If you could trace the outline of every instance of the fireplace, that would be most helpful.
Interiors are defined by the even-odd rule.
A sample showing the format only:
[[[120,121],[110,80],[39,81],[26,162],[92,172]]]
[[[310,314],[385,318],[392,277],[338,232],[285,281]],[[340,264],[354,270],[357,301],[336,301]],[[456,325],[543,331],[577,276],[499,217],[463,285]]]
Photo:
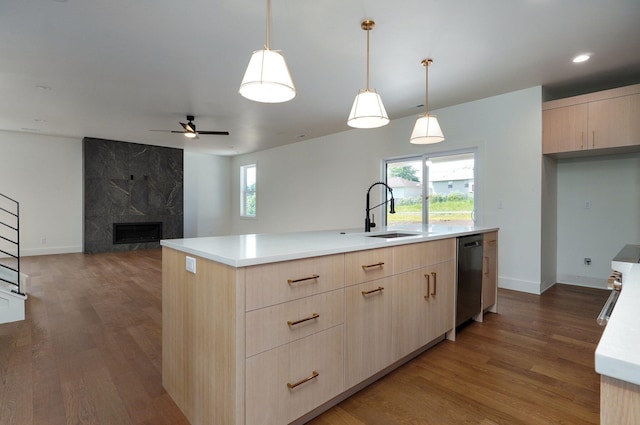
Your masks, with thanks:
[[[159,242],[162,238],[162,222],[140,222],[136,223],[113,223],[113,244],[126,244],[152,242]]]

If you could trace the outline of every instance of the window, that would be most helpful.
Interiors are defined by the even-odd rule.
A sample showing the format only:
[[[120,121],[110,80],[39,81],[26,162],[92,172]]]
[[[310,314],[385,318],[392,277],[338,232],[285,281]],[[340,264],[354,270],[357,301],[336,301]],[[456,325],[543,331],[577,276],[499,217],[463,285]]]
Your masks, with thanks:
[[[386,214],[386,225],[413,224],[450,224],[473,225],[475,221],[475,162],[476,154],[475,150],[433,154],[386,161],[386,182],[393,190],[396,214]]]
[[[240,170],[241,174],[240,178],[241,182],[241,196],[240,215],[243,217],[256,217],[256,175],[257,167],[255,163],[250,165],[241,166]]]

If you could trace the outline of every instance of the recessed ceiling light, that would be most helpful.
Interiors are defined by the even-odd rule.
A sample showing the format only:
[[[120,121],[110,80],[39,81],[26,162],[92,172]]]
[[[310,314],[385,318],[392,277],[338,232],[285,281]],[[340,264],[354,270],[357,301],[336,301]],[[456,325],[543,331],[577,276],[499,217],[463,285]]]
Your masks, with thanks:
[[[579,63],[584,62],[590,59],[590,55],[588,54],[581,54],[577,56],[573,59],[574,64],[575,63]]]

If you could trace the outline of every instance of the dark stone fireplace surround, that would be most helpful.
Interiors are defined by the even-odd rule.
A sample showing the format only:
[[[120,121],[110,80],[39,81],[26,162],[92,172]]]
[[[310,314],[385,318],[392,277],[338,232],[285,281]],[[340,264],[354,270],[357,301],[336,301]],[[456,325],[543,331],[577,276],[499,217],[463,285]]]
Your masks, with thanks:
[[[183,151],[178,149],[91,138],[83,138],[84,158],[84,252],[91,253],[152,248],[159,246],[159,238],[150,235],[151,229],[150,225],[161,223],[161,239],[183,238]],[[114,243],[114,224],[139,225],[122,227],[126,233],[127,240]]]

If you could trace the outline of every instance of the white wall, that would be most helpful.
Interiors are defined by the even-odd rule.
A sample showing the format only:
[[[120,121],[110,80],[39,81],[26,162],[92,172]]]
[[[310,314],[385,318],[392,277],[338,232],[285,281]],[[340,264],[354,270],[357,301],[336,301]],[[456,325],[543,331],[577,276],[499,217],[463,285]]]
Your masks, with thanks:
[[[0,192],[20,202],[21,254],[27,256],[82,251],[83,239],[82,227],[83,223],[83,194],[82,141],[78,139],[63,138],[23,133],[0,131]]]
[[[231,162],[230,158],[204,154],[193,153],[184,151],[184,238],[224,235],[230,233],[230,217],[229,213],[231,200],[230,167]]]
[[[557,198],[557,164],[556,160],[544,155],[542,165],[542,196],[541,211],[542,215],[541,232],[541,292],[542,292],[554,285],[557,281],[557,215],[558,211]]]
[[[478,219],[481,225],[501,227],[499,248],[500,270],[500,286],[537,293],[541,291],[541,105],[541,87],[527,89],[436,111],[446,137],[442,144],[426,146],[409,145],[408,139],[416,117],[393,120],[387,127],[369,130],[353,130],[233,158],[232,163],[231,225],[233,233],[257,233],[363,227],[366,189],[381,177],[381,161],[389,158],[476,147],[478,151],[478,185],[480,192]],[[257,162],[257,219],[243,219],[239,218],[239,166]],[[497,208],[499,200],[503,209]]]
[[[625,244],[640,244],[640,154],[627,154],[592,158],[558,160],[558,281],[578,285],[606,288],[606,280],[611,271],[610,262]],[[591,266],[584,265],[584,257],[592,258]],[[587,202],[590,202],[590,208],[585,208]]]

